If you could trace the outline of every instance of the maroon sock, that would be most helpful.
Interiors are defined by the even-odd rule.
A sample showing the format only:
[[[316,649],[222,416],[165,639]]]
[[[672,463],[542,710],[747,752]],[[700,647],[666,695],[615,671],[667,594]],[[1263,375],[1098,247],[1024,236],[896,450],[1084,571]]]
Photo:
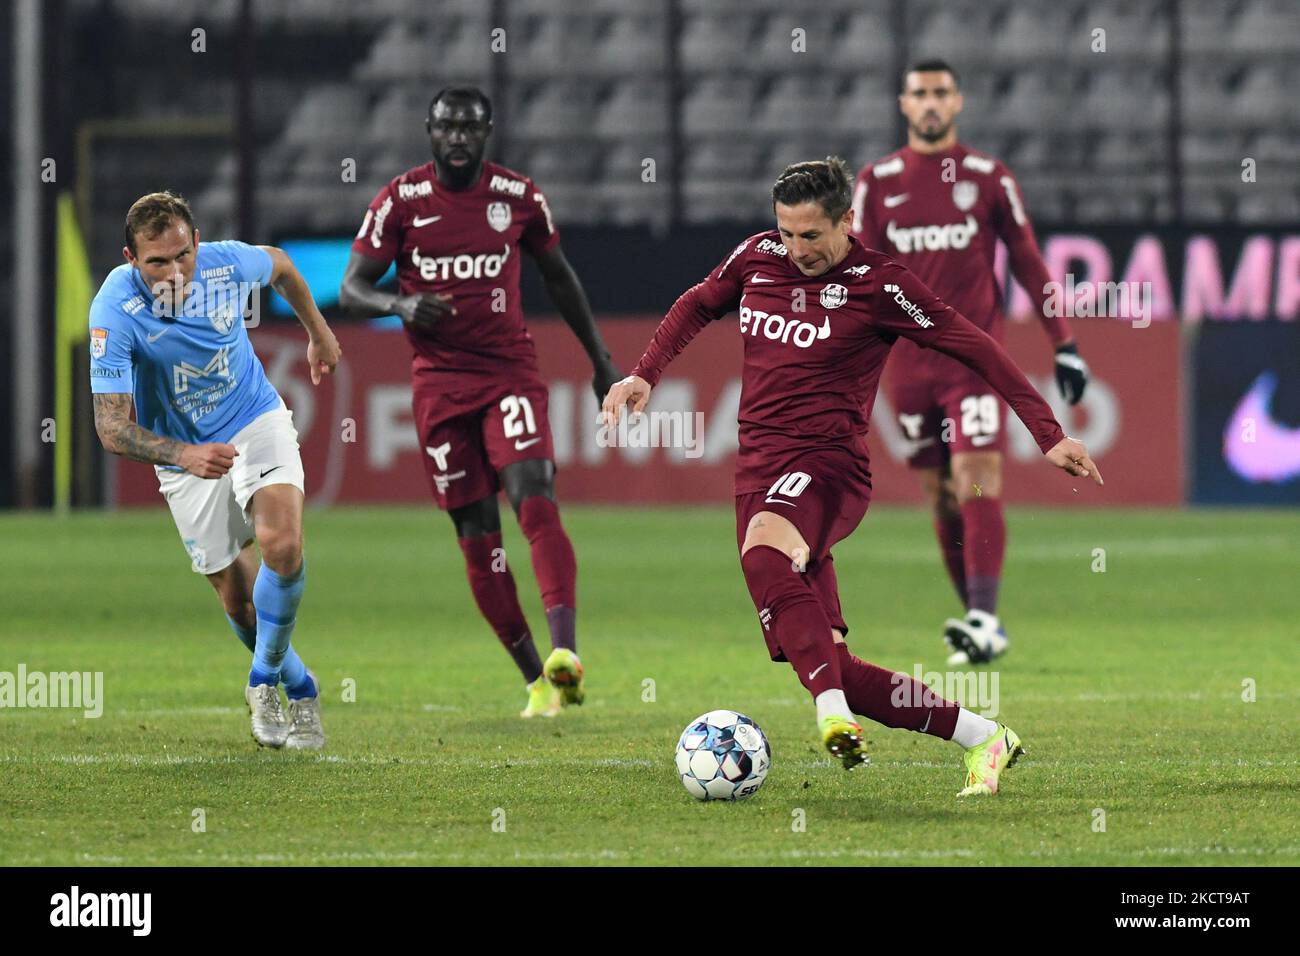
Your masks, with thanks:
[[[531,496],[521,502],[518,514],[520,527],[530,544],[532,563],[550,628],[553,647],[576,650],[575,618],[576,598],[576,557],[571,543],[562,525],[556,503],[543,496]]]
[[[541,674],[542,666],[517,597],[514,579],[505,562],[500,531],[458,539],[466,561],[467,574],[472,593],[481,612],[519,668],[529,684]]]
[[[992,614],[996,613],[999,587],[1006,542],[1006,530],[1001,501],[997,498],[980,496],[966,502],[960,507],[965,536],[963,549],[965,556],[965,572],[968,609],[978,609]]]
[[[776,634],[776,641],[787,660],[795,668],[798,678],[814,697],[825,691],[841,688],[840,661],[833,648],[830,625],[825,612],[803,574],[792,568],[792,560],[776,548],[760,544],[742,555],[741,564],[745,579],[764,628]]]
[[[946,568],[963,606],[967,607],[966,569],[963,548],[964,533],[961,513],[936,512],[934,522],[937,535]]]
[[[854,656],[845,644],[836,644],[847,701],[855,713],[892,728],[903,728],[932,735],[944,739],[951,739],[957,720],[959,705],[943,698],[909,675],[885,669]]]

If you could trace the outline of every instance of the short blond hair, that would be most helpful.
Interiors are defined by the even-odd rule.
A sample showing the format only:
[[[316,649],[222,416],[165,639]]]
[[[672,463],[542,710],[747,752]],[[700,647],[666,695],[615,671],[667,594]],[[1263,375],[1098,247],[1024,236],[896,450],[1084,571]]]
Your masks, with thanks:
[[[177,220],[184,221],[193,234],[194,222],[190,207],[184,198],[169,191],[161,191],[144,195],[133,203],[127,213],[125,224],[125,241],[132,254],[136,254],[136,236],[140,235],[147,239],[156,238]]]

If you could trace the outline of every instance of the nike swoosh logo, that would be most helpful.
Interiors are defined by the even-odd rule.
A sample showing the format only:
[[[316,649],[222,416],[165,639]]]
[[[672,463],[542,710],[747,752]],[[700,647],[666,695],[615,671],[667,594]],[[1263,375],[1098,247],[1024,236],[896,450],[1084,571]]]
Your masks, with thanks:
[[[924,725],[917,732],[924,733],[928,730],[933,714],[933,709],[927,711],[927,716]]]
[[[765,498],[765,502],[770,503],[777,503],[797,507],[796,503],[770,497]]]
[[[543,440],[539,437],[524,442],[516,441],[514,446],[518,450],[523,450]]]
[[[971,444],[979,447],[990,443],[995,440],[996,436],[992,435],[984,435],[982,436],[975,436],[971,438]]]
[[[808,679],[811,680],[815,679],[816,675],[823,669],[828,666],[828,662],[824,663],[814,670],[808,674]]]
[[[910,193],[897,195],[886,196],[883,201],[884,206],[891,209],[905,202],[910,197]]]
[[[1279,423],[1272,416],[1271,403],[1278,384],[1278,375],[1272,371],[1264,371],[1255,380],[1230,417],[1224,431],[1224,459],[1236,474],[1247,481],[1280,483],[1300,475],[1300,428],[1293,429]]]
[[[151,344],[171,330],[169,328],[165,328],[158,332],[153,334],[147,334],[147,341]]]
[[[776,280],[769,278],[763,277],[759,274],[755,274],[751,280],[753,283],[768,282],[768,283],[776,281]]]
[[[413,227],[417,228],[428,225],[440,220],[443,216],[440,215],[424,218],[417,217],[413,218],[412,223]]]
[[[258,478],[263,478],[274,471],[284,466],[275,466],[271,468],[261,472]]]

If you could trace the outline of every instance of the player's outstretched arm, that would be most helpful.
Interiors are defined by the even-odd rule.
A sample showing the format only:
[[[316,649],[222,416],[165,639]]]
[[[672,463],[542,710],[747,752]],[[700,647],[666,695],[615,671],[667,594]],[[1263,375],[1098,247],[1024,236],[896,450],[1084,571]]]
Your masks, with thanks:
[[[158,465],[179,465],[192,474],[204,478],[218,478],[227,473],[238,453],[234,446],[224,443],[209,443],[194,445],[157,435],[130,420],[133,397],[128,393],[97,393],[92,396],[96,429],[102,445],[109,452],[138,461]]]
[[[308,360],[313,384],[319,384],[323,375],[333,372],[341,358],[341,347],[318,308],[307,283],[288,255],[277,247],[261,246],[271,256],[273,264],[271,283],[273,287],[289,304],[309,335]]]
[[[1077,477],[1091,477],[1099,485],[1105,484],[1082,442],[1064,436],[1049,407],[1005,351],[995,340],[959,314],[954,313],[942,334],[931,345],[957,359],[979,374],[1015,411],[1030,432],[1050,463]]]
[[[599,333],[587,297],[579,279],[560,247],[556,245],[537,256],[536,261],[548,296],[582,345],[592,363],[594,373],[593,388],[599,400],[624,374],[614,365],[609,351]]]

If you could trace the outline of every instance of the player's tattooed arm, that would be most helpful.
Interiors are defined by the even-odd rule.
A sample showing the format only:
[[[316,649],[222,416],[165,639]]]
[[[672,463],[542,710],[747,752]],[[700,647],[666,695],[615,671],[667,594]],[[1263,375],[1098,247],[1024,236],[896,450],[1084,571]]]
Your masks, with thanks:
[[[158,435],[131,421],[132,397],[129,393],[93,394],[94,417],[97,433],[104,448],[112,453],[138,461],[162,465],[179,463],[184,443]]]
[[[93,401],[96,429],[104,448],[112,453],[134,460],[156,465],[178,465],[197,477],[210,479],[222,477],[230,470],[238,453],[234,446],[227,443],[192,444],[158,435],[130,420],[132,398],[129,393],[114,394],[93,394]]]

